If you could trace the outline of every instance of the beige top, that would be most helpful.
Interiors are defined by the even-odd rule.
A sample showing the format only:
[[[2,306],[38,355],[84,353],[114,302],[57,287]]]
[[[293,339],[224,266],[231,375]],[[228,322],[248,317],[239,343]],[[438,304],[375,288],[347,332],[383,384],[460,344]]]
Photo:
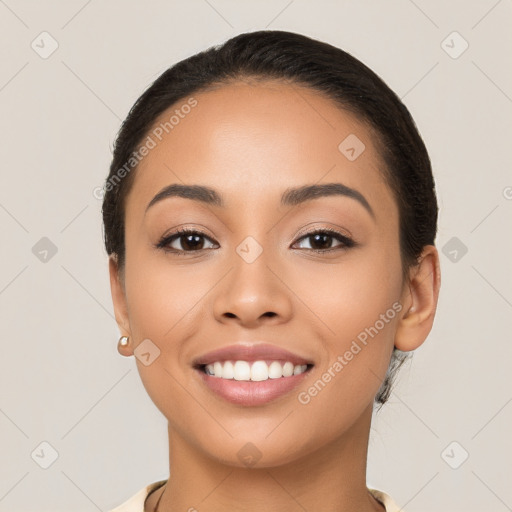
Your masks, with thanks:
[[[161,480],[146,486],[125,502],[119,506],[107,512],[144,512],[144,504],[146,499],[151,492],[155,491],[166,483],[168,480]],[[384,505],[386,512],[405,512],[397,506],[391,497],[381,491],[369,489],[370,493],[380,502]]]

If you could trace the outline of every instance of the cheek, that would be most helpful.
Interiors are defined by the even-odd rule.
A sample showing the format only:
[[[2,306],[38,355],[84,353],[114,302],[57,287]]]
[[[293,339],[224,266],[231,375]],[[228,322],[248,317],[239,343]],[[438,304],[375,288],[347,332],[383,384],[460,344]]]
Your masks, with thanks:
[[[317,337],[322,340],[324,355],[318,377],[323,380],[304,399],[309,400],[318,390],[318,396],[322,395],[317,405],[324,404],[328,407],[329,402],[341,398],[357,408],[357,404],[368,405],[379,388],[387,369],[393,348],[397,320],[402,307],[399,301],[401,294],[401,264],[398,250],[390,245],[388,250],[382,243],[378,249],[355,252],[341,264],[319,266],[312,265],[306,274],[303,268],[297,275],[308,275],[307,283],[300,279],[295,280],[294,292],[301,297],[305,297],[314,314],[312,318],[317,328]],[[320,393],[324,384],[330,391]]]
[[[132,258],[131,264],[127,262],[126,273],[126,287],[131,326],[140,336],[151,337],[162,340],[166,338],[173,339],[175,332],[179,332],[187,322],[181,322],[189,311],[192,315],[194,306],[201,307],[200,302],[212,285],[214,279],[206,280],[207,273],[194,271],[192,265],[183,265],[171,264],[163,258],[149,258],[146,254],[144,258]]]
[[[146,340],[150,340],[156,347],[157,356],[149,365],[143,364],[143,358],[135,358],[141,380],[147,393],[164,416],[170,418],[176,410],[185,411],[190,407],[190,396],[183,390],[188,376],[183,373],[188,363],[183,356],[183,348],[197,326],[197,322],[187,321],[198,313],[195,308],[201,308],[201,299],[208,292],[203,273],[202,279],[184,266],[170,265],[163,257],[162,262],[147,257],[138,259],[132,254],[132,260],[126,264],[126,288],[132,336],[136,346]],[[185,423],[193,423],[194,419],[187,413]],[[190,414],[200,414],[193,407]]]
[[[310,418],[318,418],[317,427],[327,439],[346,429],[370,406],[384,379],[392,353],[398,316],[402,308],[397,284],[390,285],[378,273],[368,272],[359,274],[355,271],[339,277],[332,276],[329,282],[330,293],[319,298],[315,305],[323,323],[316,336],[322,339],[324,356],[316,369],[314,376],[301,391],[297,401],[308,411]],[[330,420],[326,428],[324,419],[328,416]]]
[[[344,343],[366,328],[372,326],[400,298],[402,290],[401,265],[399,251],[392,245],[385,246],[381,243],[375,243],[370,247],[362,248],[349,253],[339,263],[323,264],[304,260],[295,264],[286,274],[285,280],[293,284],[293,291],[310,309],[314,321],[323,324],[323,330],[334,343]]]

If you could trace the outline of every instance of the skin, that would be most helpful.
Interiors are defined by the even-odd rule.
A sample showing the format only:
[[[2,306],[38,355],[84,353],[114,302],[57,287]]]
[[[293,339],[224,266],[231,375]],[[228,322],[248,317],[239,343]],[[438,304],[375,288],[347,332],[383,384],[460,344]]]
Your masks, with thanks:
[[[119,350],[128,357],[144,339],[150,339],[162,352],[148,367],[135,359],[145,390],[168,421],[170,477],[168,484],[149,496],[144,509],[152,512],[160,496],[159,512],[187,511],[268,511],[368,511],[385,510],[366,490],[366,461],[373,400],[386,373],[393,346],[407,352],[421,345],[432,328],[440,285],[439,257],[435,246],[426,246],[417,266],[411,269],[408,280],[402,280],[398,232],[398,207],[380,169],[384,167],[367,126],[320,94],[306,88],[269,81],[257,83],[239,82],[194,95],[199,104],[140,162],[125,208],[126,266],[120,270],[113,255],[108,263],[116,319],[122,334],[130,337],[130,345]],[[314,361],[315,365],[298,389],[261,407],[236,406],[216,396],[201,382],[191,364],[194,357],[239,341],[268,341]],[[299,402],[296,395],[312,386],[364,329],[372,325],[398,300],[403,309],[306,405]],[[354,199],[341,196],[320,197],[300,205],[283,207],[279,204],[282,191],[290,187],[330,182],[341,183],[361,192],[374,210],[375,219]],[[162,188],[172,183],[200,184],[214,187],[226,200],[223,208],[175,196],[156,203],[145,213],[146,206]],[[179,226],[204,231],[203,250],[179,255],[154,248],[161,238]],[[346,249],[334,238],[323,246],[334,248],[329,252],[312,252],[315,241],[306,232],[336,228],[359,243]],[[357,159],[350,162],[337,146],[350,134],[355,134],[367,147]],[[249,235],[264,249],[260,256],[249,265],[235,249]],[[250,441],[262,455],[254,466],[248,467],[236,455]],[[187,248],[186,240],[177,238],[171,245],[176,249]],[[155,123],[168,119],[176,104]]]

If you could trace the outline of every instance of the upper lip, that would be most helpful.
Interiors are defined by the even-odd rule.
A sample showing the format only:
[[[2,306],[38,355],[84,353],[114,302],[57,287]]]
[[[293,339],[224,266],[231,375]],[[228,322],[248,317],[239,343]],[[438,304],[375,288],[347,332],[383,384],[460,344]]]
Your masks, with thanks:
[[[242,360],[250,362],[261,360],[280,360],[289,361],[295,365],[314,364],[311,360],[302,357],[281,347],[267,343],[237,343],[206,353],[194,359],[193,365],[198,367],[220,361],[235,360]]]

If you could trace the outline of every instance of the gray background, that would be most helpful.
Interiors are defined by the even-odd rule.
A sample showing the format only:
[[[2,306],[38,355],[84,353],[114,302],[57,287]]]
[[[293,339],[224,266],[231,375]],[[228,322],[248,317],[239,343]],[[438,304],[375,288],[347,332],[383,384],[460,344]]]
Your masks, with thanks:
[[[299,0],[253,1],[215,0],[165,1],[77,0],[62,2],[0,0],[0,139],[1,185],[0,192],[1,252],[0,281],[1,362],[0,385],[0,511],[105,511],[127,499],[142,487],[168,475],[166,422],[144,391],[133,358],[121,358],[116,349],[119,333],[113,317],[100,214],[101,202],[92,194],[106,177],[115,133],[136,98],[168,65],[241,32],[266,28],[301,32],[342,47],[371,67],[398,93],[413,114],[429,150],[437,182],[440,214],[437,244],[441,251],[442,287],[437,317],[431,335],[404,370],[390,401],[375,418],[370,446],[368,484],[386,491],[407,511],[512,511],[511,460],[512,389],[510,384],[512,315],[512,181],[511,164],[512,78],[510,52],[512,45],[512,4],[511,0],[451,1],[436,0],[356,1]]]

